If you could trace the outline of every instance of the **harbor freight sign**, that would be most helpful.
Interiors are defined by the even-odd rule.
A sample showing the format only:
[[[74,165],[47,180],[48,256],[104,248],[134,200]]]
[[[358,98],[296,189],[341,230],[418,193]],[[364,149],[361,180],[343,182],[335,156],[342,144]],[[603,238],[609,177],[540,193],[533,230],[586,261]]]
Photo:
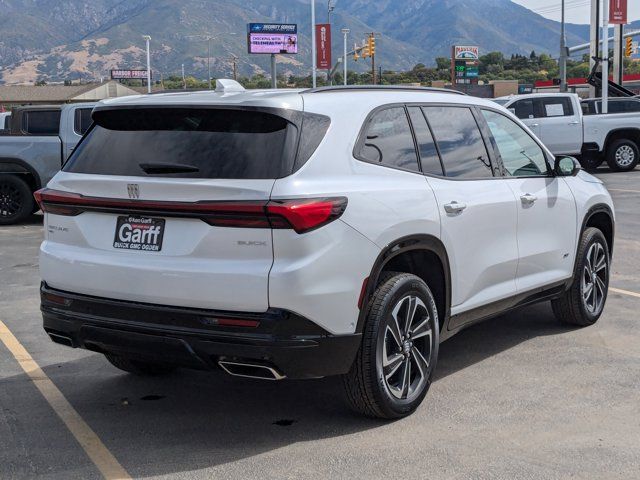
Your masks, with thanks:
[[[116,80],[136,79],[140,79],[147,80],[147,70],[111,70],[111,79]]]
[[[253,54],[298,54],[298,45],[297,24],[291,24],[251,23],[247,25],[248,37],[248,53]]]
[[[623,25],[628,23],[628,15],[627,0],[610,0],[610,13],[609,24],[618,24]]]

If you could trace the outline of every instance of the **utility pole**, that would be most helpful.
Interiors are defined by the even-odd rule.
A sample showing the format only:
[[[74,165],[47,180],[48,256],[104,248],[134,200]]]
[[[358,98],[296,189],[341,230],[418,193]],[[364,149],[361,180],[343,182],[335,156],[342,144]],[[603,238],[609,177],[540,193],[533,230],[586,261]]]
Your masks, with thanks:
[[[567,57],[568,55],[566,43],[565,22],[565,0],[562,0],[561,9],[561,23],[560,46],[559,66],[560,86],[560,92],[567,92],[567,73],[566,69],[567,65]]]
[[[147,90],[150,95],[151,92],[151,76],[150,53],[150,43],[151,37],[148,35],[144,35],[143,37],[146,43],[146,47],[147,67]]]
[[[277,89],[277,82],[276,63],[276,56],[275,54],[271,54],[271,86],[273,89]]]
[[[211,42],[216,39],[223,35],[236,35],[236,32],[229,32],[216,35],[189,35],[185,38],[193,38],[197,39],[201,41],[207,41],[208,46],[207,53],[207,59],[208,81],[208,89],[210,90],[212,89],[211,74]]]
[[[590,48],[589,52],[590,62],[590,70],[592,70],[595,64],[595,59],[600,57],[599,37],[600,33],[600,0],[591,0],[590,30]],[[590,85],[589,89],[589,97],[595,97],[599,95],[596,88]]]
[[[328,0],[327,3],[327,25],[328,23],[330,29],[331,19],[330,21],[331,12],[333,12],[335,8],[336,7],[330,4],[332,0]],[[332,85],[331,69],[330,65],[327,71],[327,83],[328,85]]]
[[[343,57],[343,83],[345,86],[348,84],[347,79],[347,75],[348,71],[347,66],[347,43],[348,35],[350,31],[348,28],[343,28],[341,31],[343,35],[343,46],[344,50]]]
[[[613,81],[618,84],[622,85],[623,81],[623,71],[624,67],[623,63],[624,59],[623,53],[624,47],[623,34],[624,36],[624,27],[621,23],[620,25],[614,25],[614,54],[613,77]]]
[[[608,111],[609,75],[609,40],[608,42],[609,34],[609,4],[608,0],[604,0],[603,3],[603,47],[602,74],[602,113],[607,115]]]
[[[238,57],[234,55],[230,58],[232,59],[233,71],[233,79],[237,81],[237,63]]]
[[[208,47],[207,61],[208,75],[208,89],[210,90],[212,89],[211,76],[211,68],[210,64],[211,54],[211,43],[212,37],[209,36],[207,39]]]
[[[315,23],[315,0],[311,0],[311,40],[312,46],[311,50],[312,62],[312,87],[316,88],[317,84],[316,73],[316,39],[315,30],[316,32]]]
[[[183,85],[183,89],[186,90],[186,82],[185,71],[184,64],[183,62],[181,67],[182,71],[182,75]]]

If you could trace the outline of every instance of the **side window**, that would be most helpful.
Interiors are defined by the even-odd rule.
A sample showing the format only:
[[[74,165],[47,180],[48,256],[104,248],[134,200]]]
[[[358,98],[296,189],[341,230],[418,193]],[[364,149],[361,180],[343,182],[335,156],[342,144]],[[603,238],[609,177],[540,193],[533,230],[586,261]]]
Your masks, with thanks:
[[[573,116],[574,114],[572,105],[570,99],[566,97],[553,98],[553,97],[542,98],[543,112],[545,117]]]
[[[418,160],[409,124],[404,107],[400,106],[383,109],[377,112],[371,117],[366,127],[363,142],[358,155],[361,159],[372,163],[419,172]]]
[[[433,130],[433,134],[441,155],[446,177],[469,178],[484,178],[493,177],[492,169],[488,154],[480,131],[471,109],[464,107],[429,106],[423,108],[427,119]]]
[[[517,101],[511,106],[508,108],[520,119],[530,119],[535,118],[533,99],[525,99]]]
[[[423,172],[428,174],[439,175],[443,175],[442,165],[430,130],[423,113],[420,107],[409,107],[408,110],[418,145],[420,160]]]
[[[59,135],[60,115],[60,110],[54,110],[49,111],[45,110],[35,110],[33,111],[24,111],[23,116],[22,128],[25,133],[36,135]]]
[[[505,116],[492,111],[482,110],[483,115],[488,125],[496,144],[506,170],[510,176],[539,176],[548,174],[548,169],[543,150],[520,126]]]
[[[91,108],[85,108],[81,109],[76,109],[75,113],[74,124],[74,130],[77,135],[84,135],[89,128],[92,122],[91,114],[92,110]]]

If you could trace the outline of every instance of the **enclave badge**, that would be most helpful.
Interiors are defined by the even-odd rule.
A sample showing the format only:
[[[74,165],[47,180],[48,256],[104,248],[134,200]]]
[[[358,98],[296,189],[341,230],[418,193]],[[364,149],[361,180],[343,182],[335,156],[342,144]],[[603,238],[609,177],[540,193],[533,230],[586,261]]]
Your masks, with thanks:
[[[127,189],[129,198],[132,199],[138,199],[139,197],[139,184],[127,184]]]

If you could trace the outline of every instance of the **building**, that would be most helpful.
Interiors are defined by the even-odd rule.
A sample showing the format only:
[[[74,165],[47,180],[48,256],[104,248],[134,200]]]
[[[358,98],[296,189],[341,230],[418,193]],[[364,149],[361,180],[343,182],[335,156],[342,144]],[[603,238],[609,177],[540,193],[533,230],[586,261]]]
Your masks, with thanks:
[[[7,109],[19,105],[58,104],[95,101],[110,98],[141,94],[139,91],[121,84],[115,81],[110,82],[67,86],[63,85],[46,85],[42,86],[24,85],[0,85],[0,107]]]

